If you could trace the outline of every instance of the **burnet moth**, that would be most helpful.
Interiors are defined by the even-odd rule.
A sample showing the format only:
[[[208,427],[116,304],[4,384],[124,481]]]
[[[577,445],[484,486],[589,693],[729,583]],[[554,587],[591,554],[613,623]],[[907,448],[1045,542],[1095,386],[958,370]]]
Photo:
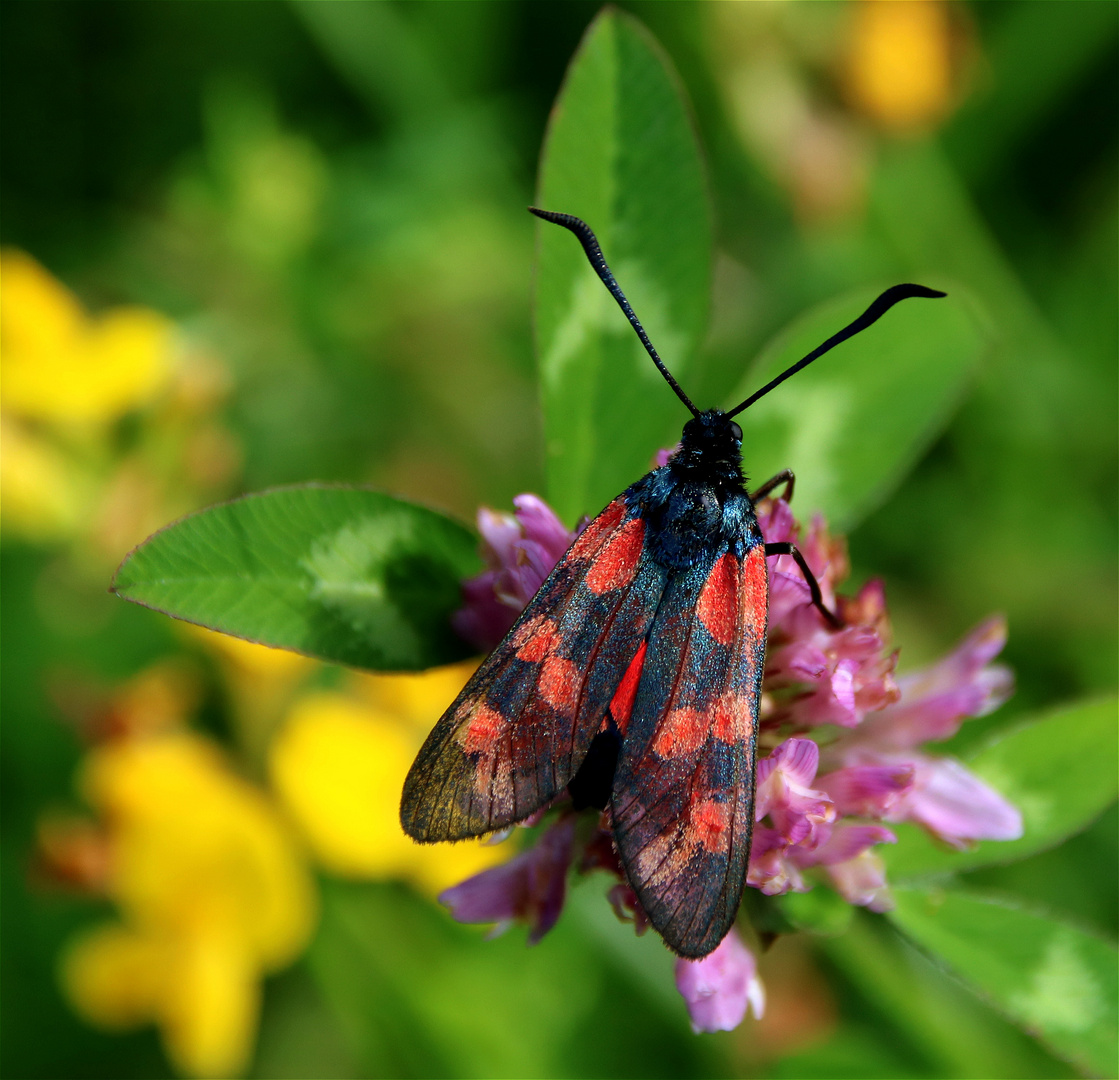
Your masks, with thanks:
[[[534,215],[571,230],[667,382],[691,414],[674,456],[621,493],[581,532],[501,643],[475,673],[430,733],[405,781],[400,815],[404,831],[421,844],[477,837],[525,820],[567,791],[575,808],[607,808],[619,861],[650,922],[671,949],[683,957],[701,958],[716,948],[735,920],[747,871],[754,815],[756,729],[765,656],[769,588],[766,557],[785,554],[796,559],[821,618],[839,628],[805,560],[790,543],[766,544],[755,516],[755,501],[784,484],[789,497],[794,477],[786,471],[748,494],[741,466],[741,430],[734,417],[830,349],[870,326],[894,304],[909,297],[943,297],[944,293],[914,284],[895,285],[878,297],[863,314],[733,409],[698,411],[665,366],[610,271],[592,230],[577,217],[530,208]]]

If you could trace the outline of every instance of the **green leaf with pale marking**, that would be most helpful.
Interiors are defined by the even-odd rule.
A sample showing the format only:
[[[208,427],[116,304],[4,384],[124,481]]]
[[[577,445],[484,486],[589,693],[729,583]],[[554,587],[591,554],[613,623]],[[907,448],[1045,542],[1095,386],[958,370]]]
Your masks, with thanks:
[[[945,971],[943,962],[919,948],[893,925],[860,909],[853,912],[846,932],[836,936],[816,937],[817,945],[878,1015],[874,1025],[879,1040],[889,1043],[910,1062],[907,1068],[866,1073],[855,1070],[838,1074],[850,1076],[893,1076],[974,1078],[983,1077],[1064,1077],[1074,1072],[1062,1066],[1046,1048],[1029,1039],[999,1010],[983,1006],[969,986]],[[837,1074],[786,1071],[787,1076]],[[914,1050],[924,1059],[920,1065],[913,1059]]]
[[[122,598],[237,637],[356,667],[385,670],[418,670],[462,658],[471,652],[452,632],[448,618],[460,604],[459,582],[479,569],[475,538],[467,528],[437,512],[378,492],[356,488],[309,485],[274,490],[252,495],[193,514],[159,531],[129,554],[116,573],[111,589]]]
[[[802,516],[821,510],[835,528],[847,531],[891,492],[947,423],[989,341],[975,302],[958,286],[929,279],[920,283],[949,292],[946,299],[913,298],[900,302],[867,330],[843,343],[780,386],[742,414],[744,468],[755,485],[788,467],[797,475],[796,501]],[[823,304],[798,319],[763,350],[759,360],[727,404],[736,405],[857,317],[881,290],[867,288]]]
[[[963,759],[968,768],[1019,808],[1023,816],[1024,835],[1015,841],[981,841],[965,852],[952,851],[936,845],[924,832],[912,825],[896,826],[899,843],[882,850],[891,882],[949,873],[1015,861],[1051,847],[1086,827],[1117,798],[1116,756],[1119,750],[1116,721],[1119,704],[1114,697],[1070,705],[1017,726]]]
[[[704,332],[710,290],[711,224],[702,160],[683,90],[667,56],[644,27],[628,15],[608,8],[593,22],[571,64],[549,123],[542,159],[537,206],[582,217],[596,233],[613,272],[661,356],[686,389],[688,366]],[[688,413],[656,369],[614,301],[588,263],[577,238],[554,224],[539,222],[535,289],[536,341],[544,418],[549,501],[569,523],[585,513],[594,513],[646,471],[657,448],[675,443]]]
[[[1005,1013],[1057,1053],[1093,1075],[1114,1076],[1117,1055],[1116,1018],[1119,1005],[1116,984],[1119,968],[1115,946],[1070,924],[1006,901],[955,891],[903,889],[896,892],[897,907],[889,917],[924,949],[942,959],[953,971]]]

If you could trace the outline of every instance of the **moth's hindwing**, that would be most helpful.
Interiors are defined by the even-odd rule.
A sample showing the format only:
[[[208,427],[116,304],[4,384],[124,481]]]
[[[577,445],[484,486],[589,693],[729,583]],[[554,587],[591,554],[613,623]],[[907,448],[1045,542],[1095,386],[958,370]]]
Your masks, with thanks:
[[[528,817],[561,792],[580,765],[622,677],[647,633],[665,586],[666,571],[645,553],[646,524],[618,497],[580,535],[498,647],[472,677],[428,737],[405,781],[400,817],[405,832],[422,843],[455,840],[491,832]]]
[[[764,661],[768,592],[764,545],[760,542],[738,554],[725,550],[670,579],[651,627],[645,657],[623,740],[612,795],[613,836],[626,873],[652,923],[670,947],[684,957],[702,957],[711,951],[729,930],[738,908],[745,877],[753,822],[756,725]]]

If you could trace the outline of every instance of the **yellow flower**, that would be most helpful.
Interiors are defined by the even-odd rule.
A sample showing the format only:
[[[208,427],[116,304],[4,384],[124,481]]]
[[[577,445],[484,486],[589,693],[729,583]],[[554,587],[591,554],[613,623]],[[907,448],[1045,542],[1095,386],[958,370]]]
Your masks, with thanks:
[[[93,751],[83,768],[83,792],[107,824],[110,852],[109,892],[121,911],[123,922],[92,931],[72,944],[63,961],[63,982],[76,1009],[93,1023],[118,1028],[154,1021],[159,1025],[169,1057],[180,1070],[198,1076],[230,1075],[246,1067],[254,1038],[262,975],[288,964],[306,945],[315,921],[314,887],[297,847],[265,795],[232,772],[216,745],[195,734],[179,732],[113,741]]]
[[[120,925],[105,924],[75,942],[63,959],[62,979],[70,999],[88,1021],[109,1031],[124,1031],[155,1020],[160,1026],[166,1053],[179,1070],[199,1077],[225,1077],[242,1071],[250,1059],[260,1004],[259,971],[239,939],[218,924],[200,927],[196,933],[160,934],[136,931]]]
[[[62,983],[76,1010],[90,1022],[113,1031],[157,1023],[170,1060],[180,1072],[202,1077],[235,1075],[250,1061],[259,1014],[262,976],[291,962],[307,944],[316,917],[316,898],[304,854],[269,795],[233,773],[216,743],[181,728],[193,696],[188,678],[171,664],[144,671],[114,695],[105,731],[117,736],[90,751],[81,773],[82,792],[101,820],[101,829],[60,820],[43,826],[45,860],[80,885],[103,888],[119,909],[120,921],[93,928],[71,944],[62,958]],[[299,686],[319,665],[302,657],[191,629],[218,652],[225,675],[248,695],[255,688],[282,717],[282,727],[267,749],[267,764],[274,792],[311,851],[328,870],[348,877],[407,880],[431,895],[508,856],[504,849],[474,842],[420,848],[399,827],[398,806],[404,776],[428,730],[470,675],[474,664],[461,664],[419,675],[349,675],[340,690],[307,692]]]
[[[300,685],[320,666],[317,661],[284,649],[268,647],[190,624],[178,624],[184,637],[199,643],[217,659],[233,707],[231,718],[235,729],[236,739],[242,750],[256,766],[263,762],[267,747]]]
[[[59,449],[10,418],[0,416],[0,488],[3,492],[3,516],[5,529],[13,529],[32,541],[47,541],[67,536],[80,526],[92,500],[93,483]]]
[[[170,373],[172,323],[157,312],[137,307],[119,307],[93,319],[86,314],[73,294],[29,256],[13,249],[0,255],[0,311],[3,408],[10,413],[57,424],[110,421],[149,401],[164,386]]]
[[[399,801],[404,778],[424,737],[471,673],[473,664],[460,664],[417,675],[354,676],[356,693],[322,692],[306,695],[295,703],[271,748],[269,766],[272,783],[319,861],[329,870],[345,876],[363,878],[403,878],[434,894],[467,876],[508,857],[503,849],[473,841],[455,845],[417,846],[402,832],[399,822]]]
[[[952,96],[951,39],[947,7],[938,0],[865,0],[856,7],[848,66],[848,92],[855,106],[887,128],[899,129],[919,128],[939,120],[948,111]]]

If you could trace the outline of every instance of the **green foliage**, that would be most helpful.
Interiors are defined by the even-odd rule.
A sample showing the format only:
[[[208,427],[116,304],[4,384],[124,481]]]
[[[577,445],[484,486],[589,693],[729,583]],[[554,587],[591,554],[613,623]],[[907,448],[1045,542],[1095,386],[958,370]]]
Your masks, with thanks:
[[[866,1003],[860,1013],[877,1019],[871,1031],[889,1027],[901,1065],[894,1064],[892,1075],[972,1078],[978,1076],[1033,1077],[1044,1080],[1076,1074],[975,994],[974,990],[945,972],[943,963],[931,959],[883,920],[856,911],[846,933],[821,940],[823,951],[840,976],[840,991]],[[813,1075],[829,1075],[817,1064]]]
[[[465,657],[470,651],[450,630],[449,615],[460,605],[459,582],[478,569],[474,538],[468,530],[437,512],[376,492],[357,489],[307,486],[264,492],[199,512],[161,530],[130,554],[115,575],[112,590],[123,598],[194,623],[250,640],[338,663],[374,669],[419,670]]]
[[[583,918],[565,918],[538,946],[526,950],[519,930],[491,941],[476,928],[459,926],[400,886],[325,883],[322,926],[309,954],[309,968],[353,1047],[363,1075],[518,1076],[601,1075],[604,1062],[618,1070],[651,1077],[712,1076],[707,1050],[691,1037],[672,990],[670,957],[655,940],[631,938],[634,949],[606,945]],[[586,1052],[588,1034],[606,1017],[610,1024],[610,1050]],[[624,959],[635,951],[650,955],[660,987]],[[581,891],[595,893],[592,920],[613,919],[593,884]],[[649,1015],[657,1016],[656,1030],[648,1026]]]
[[[1114,945],[1060,920],[1027,909],[1012,900],[991,898],[947,890],[899,890],[891,919],[924,948],[938,956],[1026,1030],[1037,1033],[1054,1050],[1090,1074],[1111,1075],[1119,1050],[1113,1021],[1119,1007],[1116,985],[1117,956]]]
[[[791,892],[779,897],[780,910],[793,928],[821,935],[830,936],[841,934],[849,928],[853,914],[853,908],[846,900],[827,886],[818,884],[806,893]]]
[[[640,22],[609,9],[592,23],[569,69],[549,123],[542,157],[537,205],[581,217],[594,229],[610,266],[660,355],[686,390],[690,365],[704,329],[710,289],[711,217],[699,147],[678,77],[664,53]],[[562,518],[572,523],[582,514],[593,514],[646,471],[657,447],[674,444],[687,412],[666,385],[572,236],[553,224],[539,222],[535,292],[536,340],[545,428],[548,497]]]

